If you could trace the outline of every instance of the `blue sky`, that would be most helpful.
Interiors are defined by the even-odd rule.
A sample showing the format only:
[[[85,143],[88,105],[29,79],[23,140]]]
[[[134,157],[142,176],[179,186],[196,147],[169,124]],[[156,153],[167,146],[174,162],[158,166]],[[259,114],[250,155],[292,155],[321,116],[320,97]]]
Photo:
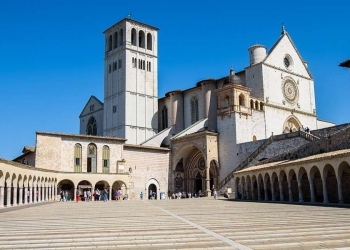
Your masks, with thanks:
[[[302,56],[308,63],[315,82],[316,104],[319,119],[328,120],[340,124],[350,121],[350,71],[337,66],[340,62],[350,57],[350,31],[349,27],[350,1],[334,1],[326,3],[309,1],[236,1],[222,0],[214,1],[198,0],[186,1],[181,0],[173,1],[65,1],[32,0],[28,1],[0,0],[0,103],[2,108],[0,131],[0,158],[11,159],[19,155],[24,145],[35,145],[35,131],[71,133],[79,133],[79,115],[90,96],[94,95],[103,101],[103,82],[104,30],[131,13],[133,19],[159,28],[158,38],[159,70],[159,97],[164,96],[165,92],[175,89],[185,89],[191,87],[200,80],[207,78],[219,78],[228,74],[231,64],[237,72],[248,65],[248,47],[257,43],[265,45],[269,49],[280,36],[282,20]]]

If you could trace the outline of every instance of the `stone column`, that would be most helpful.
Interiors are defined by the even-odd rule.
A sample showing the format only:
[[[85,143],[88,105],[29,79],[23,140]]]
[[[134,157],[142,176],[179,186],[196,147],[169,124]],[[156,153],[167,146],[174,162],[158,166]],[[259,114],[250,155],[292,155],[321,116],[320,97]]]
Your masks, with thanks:
[[[40,185],[38,188],[38,202],[41,202],[42,200],[42,188]]]
[[[244,189],[244,184],[242,181],[241,185],[241,189],[240,187],[241,191],[241,200],[244,200],[245,194],[245,189],[244,191],[245,187]]]
[[[27,196],[28,191],[28,187],[24,187],[24,204],[28,204],[28,194]]]
[[[73,194],[74,198],[75,203],[77,201],[76,197],[77,189],[78,188],[74,187],[74,196]]]
[[[45,201],[48,201],[48,186],[46,186],[44,187],[45,191]]]
[[[276,201],[275,193],[274,182],[271,182],[271,189],[272,197],[272,201]]]
[[[260,190],[261,192],[260,187],[260,183],[258,180],[257,184],[258,194],[258,201],[261,201],[261,193]]]
[[[314,180],[313,178],[309,178],[310,193],[311,195],[311,202],[315,202],[315,197],[314,184]]]
[[[206,196],[209,197],[211,196],[210,183],[210,165],[207,161],[206,165],[207,163],[206,174]]]
[[[23,205],[23,187],[19,187],[19,205]]]
[[[11,191],[11,187],[7,187],[7,207],[11,206],[11,197],[12,195]]]
[[[29,187],[29,203],[32,203],[33,201],[32,187],[30,185]]]
[[[280,197],[280,201],[284,201],[283,185],[283,181],[279,181],[279,185]]]
[[[268,201],[268,197],[267,184],[268,183],[264,182],[264,187],[265,201]]]
[[[328,200],[328,196],[326,182],[326,178],[322,178],[323,192],[323,196],[324,198],[323,203],[327,203],[329,202]]]
[[[55,202],[56,201],[57,195],[57,187],[58,186],[54,185],[54,195],[53,193],[54,197]],[[74,194],[74,198],[76,195],[76,191]],[[75,188],[74,190],[76,190]]]
[[[4,207],[4,186],[0,186],[0,207]]]
[[[50,185],[48,188],[49,192],[47,193],[49,193],[49,197],[48,198],[50,202],[52,199],[52,189]]]
[[[112,187],[109,187],[109,200],[112,200]]]
[[[288,184],[288,188],[289,198],[289,202],[293,202],[293,197],[291,184],[291,180],[287,180]]]
[[[34,195],[33,193],[34,197],[33,198],[35,204],[36,202],[37,204],[38,200],[36,197],[37,192],[40,192],[38,191],[39,187],[37,186],[35,186],[33,187],[34,191]]]
[[[91,200],[94,201],[95,201],[94,191],[95,193],[95,191],[92,187],[91,192]],[[124,193],[123,191],[123,195],[126,195]]]
[[[17,206],[18,205],[17,200],[18,199],[17,194],[17,187],[13,187],[13,206]]]
[[[342,186],[341,178],[339,177],[337,177],[338,191],[339,204],[340,203],[344,203],[343,199]]]

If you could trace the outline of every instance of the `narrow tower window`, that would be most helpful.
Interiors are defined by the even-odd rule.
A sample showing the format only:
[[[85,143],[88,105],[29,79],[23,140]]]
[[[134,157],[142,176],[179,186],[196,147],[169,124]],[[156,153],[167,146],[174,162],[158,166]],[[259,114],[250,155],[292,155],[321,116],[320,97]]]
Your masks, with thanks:
[[[152,36],[149,32],[147,35],[147,48],[148,50],[152,50]]]
[[[131,32],[131,44],[135,46],[136,46],[136,30],[134,27]]]
[[[145,34],[142,30],[140,31],[139,32],[139,47],[144,48],[145,48]]]
[[[193,95],[191,99],[191,124],[192,124],[198,121],[199,120],[198,107],[198,99],[197,95]]]

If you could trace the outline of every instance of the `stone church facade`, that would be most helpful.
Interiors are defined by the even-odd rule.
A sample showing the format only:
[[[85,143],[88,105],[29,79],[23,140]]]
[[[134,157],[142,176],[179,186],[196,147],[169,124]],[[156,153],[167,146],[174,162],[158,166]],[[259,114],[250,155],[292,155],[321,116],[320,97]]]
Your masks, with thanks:
[[[160,192],[177,192],[210,194],[213,188],[223,192],[232,187],[238,195],[241,179],[235,177],[235,171],[246,171],[251,167],[284,155],[304,146],[347,128],[335,126],[331,123],[317,119],[314,86],[314,80],[306,62],[302,58],[290,36],[283,28],[280,36],[268,52],[264,45],[257,44],[248,48],[249,65],[237,73],[232,68],[225,77],[217,79],[205,79],[196,83],[190,89],[169,91],[164,97],[158,98],[158,28],[136,21],[130,18],[125,18],[104,31],[105,38],[104,81],[104,102],[92,95],[80,114],[80,135],[72,135],[53,133],[37,132],[37,143],[35,149],[31,151],[26,150],[14,161],[24,163],[29,159],[34,159],[27,163],[46,174],[29,174],[20,182],[18,173],[8,174],[2,170],[0,180],[5,189],[12,185],[37,188],[50,184],[53,190],[45,192],[53,195],[56,188],[68,187],[72,194],[81,187],[90,189],[107,188],[112,193],[119,188],[136,200],[141,192],[146,195],[151,191],[156,193],[156,198],[160,198]],[[50,177],[46,177],[48,170]]]

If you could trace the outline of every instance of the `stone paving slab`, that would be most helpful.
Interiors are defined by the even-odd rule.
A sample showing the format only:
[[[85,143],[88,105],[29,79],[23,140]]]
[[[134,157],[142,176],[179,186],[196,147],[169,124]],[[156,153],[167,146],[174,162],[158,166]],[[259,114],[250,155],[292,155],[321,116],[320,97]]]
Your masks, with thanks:
[[[329,249],[350,250],[350,208],[293,205],[273,203],[235,202],[199,198],[195,199],[109,202],[51,202],[46,205],[27,206],[23,209],[13,208],[7,208],[5,212],[0,212],[0,249],[175,249]]]

